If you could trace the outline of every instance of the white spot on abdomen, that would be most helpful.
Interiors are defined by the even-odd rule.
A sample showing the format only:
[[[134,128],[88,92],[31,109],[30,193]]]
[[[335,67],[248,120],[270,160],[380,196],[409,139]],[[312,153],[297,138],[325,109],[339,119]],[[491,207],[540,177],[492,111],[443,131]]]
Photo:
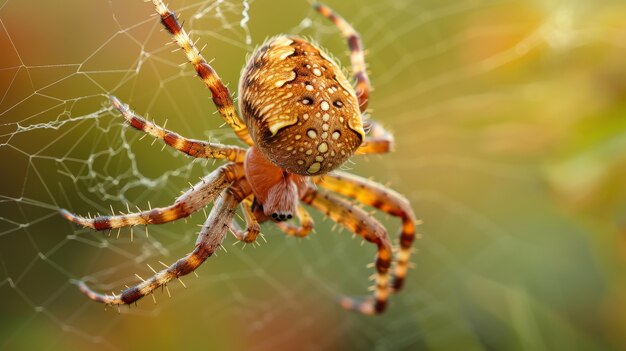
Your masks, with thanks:
[[[315,173],[319,171],[321,167],[321,164],[318,162],[316,162],[312,164],[311,165],[308,169],[307,172],[311,174]]]
[[[321,153],[326,153],[328,150],[328,146],[326,142],[324,142],[318,145],[318,151]]]

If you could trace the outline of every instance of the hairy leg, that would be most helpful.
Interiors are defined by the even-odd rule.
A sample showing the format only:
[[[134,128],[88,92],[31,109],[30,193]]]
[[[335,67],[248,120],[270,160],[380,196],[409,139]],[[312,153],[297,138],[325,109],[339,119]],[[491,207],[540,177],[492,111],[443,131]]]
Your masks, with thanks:
[[[359,34],[345,19],[328,7],[322,4],[317,3],[313,5],[316,10],[325,17],[331,20],[341,32],[343,37],[346,38],[351,54],[351,61],[353,73],[356,80],[356,92],[359,102],[361,113],[367,109],[369,97],[371,89],[370,82],[367,73],[363,48]],[[394,141],[392,135],[384,129],[376,122],[369,120],[371,127],[370,133],[362,145],[357,149],[356,154],[373,154],[386,153],[392,151]]]
[[[233,220],[231,229],[236,238],[237,239],[246,243],[251,243],[255,241],[260,233],[260,226],[251,208],[252,204],[252,198],[248,197],[241,203],[241,207],[244,215],[244,219],[246,223],[246,227],[245,230],[241,229],[235,220]]]
[[[389,293],[389,269],[392,257],[392,250],[386,230],[376,219],[370,216],[364,211],[343,199],[323,190],[316,190],[310,189],[301,200],[319,210],[334,221],[360,236],[377,246],[377,254],[375,262],[376,272],[374,299],[359,300],[343,296],[339,301],[343,308],[355,310],[364,314],[372,314],[381,313],[385,310]]]
[[[83,226],[98,230],[105,230],[137,225],[160,224],[169,222],[186,217],[201,209],[211,202],[222,190],[226,188],[232,183],[243,176],[243,166],[239,164],[230,163],[220,167],[208,175],[186,192],[175,200],[174,204],[167,207],[157,208],[142,212],[108,216],[100,216],[93,218],[80,217],[75,215],[64,209],[59,210],[66,219]]]
[[[276,225],[284,232],[290,236],[303,237],[307,236],[312,230],[314,225],[313,219],[307,211],[302,205],[298,205],[296,215],[300,225],[294,225],[287,222],[275,222]]]
[[[111,101],[115,108],[121,113],[131,126],[164,141],[168,145],[188,155],[198,158],[203,158],[226,159],[232,162],[243,162],[245,156],[246,150],[236,146],[230,146],[212,143],[196,140],[186,138],[146,120],[132,112],[127,105],[122,103],[115,96],[110,96]]]
[[[367,120],[366,123],[369,124],[369,132],[364,141],[356,151],[355,154],[359,155],[372,154],[381,154],[393,151],[395,144],[393,135],[382,127],[380,124],[372,120]]]
[[[178,22],[176,14],[172,11],[160,0],[152,0],[161,19],[161,22],[172,36],[174,40],[185,53],[190,62],[211,93],[213,101],[223,119],[235,132],[240,139],[249,145],[253,145],[253,142],[245,124],[238,115],[228,88],[224,85],[215,71],[207,62],[203,57],[186,32]]]
[[[124,290],[119,294],[104,294],[98,293],[91,289],[83,282],[79,282],[79,287],[81,291],[94,301],[112,305],[130,304],[153,292],[157,288],[166,284],[173,279],[189,274],[196,269],[209,257],[214,253],[223,240],[228,230],[230,221],[232,220],[235,210],[241,199],[228,190],[223,191],[216,201],[214,207],[199,234],[194,250],[168,267],[156,273],[151,277],[134,286]]]
[[[356,80],[356,92],[359,102],[361,112],[365,111],[367,107],[370,91],[370,82],[366,70],[363,48],[359,34],[347,21],[328,7],[322,4],[316,3],[313,6],[319,13],[333,22],[341,32],[343,36],[347,41],[351,54],[351,61],[353,73]]]
[[[407,272],[413,243],[415,236],[416,220],[412,209],[407,199],[400,194],[377,183],[348,173],[340,172],[334,172],[315,179],[316,183],[323,188],[333,191],[350,198],[355,199],[362,203],[376,208],[393,216],[399,217],[402,222],[399,241],[400,247],[398,254],[397,263],[394,272],[394,280],[391,287],[396,291],[402,289]]]

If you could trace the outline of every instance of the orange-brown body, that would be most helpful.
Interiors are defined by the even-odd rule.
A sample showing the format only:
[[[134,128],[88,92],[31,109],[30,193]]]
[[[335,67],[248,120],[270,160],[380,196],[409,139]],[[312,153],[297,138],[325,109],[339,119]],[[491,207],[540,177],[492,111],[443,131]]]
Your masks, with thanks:
[[[278,36],[269,40],[255,51],[243,70],[239,87],[240,111],[257,148],[274,164],[292,174],[307,175],[317,175],[326,173],[340,166],[352,155],[365,139],[359,104],[355,91],[333,59],[320,48],[302,38],[287,36]]]
[[[282,221],[290,219],[295,214],[299,200],[306,192],[307,186],[305,177],[298,175],[289,173],[273,164],[255,147],[251,147],[246,154],[246,158],[244,162],[244,167],[247,179],[254,194],[257,204],[262,206],[265,215],[277,221]]]

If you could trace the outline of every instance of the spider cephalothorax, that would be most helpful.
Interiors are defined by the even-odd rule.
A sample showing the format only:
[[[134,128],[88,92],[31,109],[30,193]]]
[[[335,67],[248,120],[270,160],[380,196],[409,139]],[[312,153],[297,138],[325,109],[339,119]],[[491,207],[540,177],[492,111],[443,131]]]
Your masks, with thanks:
[[[254,146],[248,149],[244,163],[244,169],[247,180],[255,197],[255,203],[262,209],[264,214],[276,221],[282,221],[290,219],[296,212],[298,202],[306,192],[308,182],[305,177],[295,174],[290,173],[272,163]]]
[[[149,278],[117,294],[106,295],[93,291],[83,282],[78,283],[80,288],[90,299],[112,305],[131,304],[174,279],[192,272],[217,250],[229,229],[239,241],[254,242],[259,234],[259,223],[271,221],[289,235],[301,237],[308,235],[313,227],[312,219],[302,203],[314,208],[377,247],[374,297],[368,299],[340,298],[343,307],[368,314],[380,313],[385,310],[389,294],[398,291],[403,285],[409,263],[416,221],[408,201],[401,195],[381,185],[348,173],[333,171],[354,154],[375,154],[391,151],[394,138],[379,125],[370,120],[369,136],[364,133],[362,114],[367,105],[370,88],[358,34],[347,22],[323,5],[313,5],[321,14],[333,21],[348,41],[356,87],[355,91],[335,61],[320,48],[304,39],[290,36],[278,36],[268,41],[253,53],[242,73],[239,86],[240,108],[244,121],[240,119],[228,89],[200,53],[178,21],[174,12],[168,9],[161,0],[153,0],[162,23],[183,51],[209,90],[220,115],[242,141],[248,145],[249,149],[185,138],[137,115],[115,97],[111,97],[112,104],[121,113],[131,126],[164,141],[169,146],[193,157],[223,159],[230,161],[208,175],[168,206],[128,214],[83,218],[61,209],[62,216],[80,225],[98,230],[107,230],[129,226],[167,223],[191,215],[214,201],[213,209],[200,232],[193,251]],[[392,250],[386,229],[373,217],[358,206],[351,204],[349,198],[402,219],[396,263],[391,274]],[[236,208],[240,203],[247,227],[243,231],[233,218]],[[287,222],[295,216],[300,224]]]

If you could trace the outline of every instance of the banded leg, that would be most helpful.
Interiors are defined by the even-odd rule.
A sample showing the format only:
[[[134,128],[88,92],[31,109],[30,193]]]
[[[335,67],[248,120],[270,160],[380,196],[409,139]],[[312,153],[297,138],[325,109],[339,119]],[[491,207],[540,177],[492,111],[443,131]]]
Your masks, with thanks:
[[[108,216],[100,216],[93,218],[80,217],[75,215],[64,209],[60,210],[61,214],[67,219],[77,224],[97,230],[105,230],[137,225],[160,224],[169,222],[186,217],[201,209],[214,200],[215,197],[232,183],[243,176],[243,165],[231,163],[218,168],[208,175],[186,192],[175,200],[174,204],[166,207],[157,208],[142,212]]]
[[[322,187],[350,198],[355,199],[362,203],[376,208],[386,213],[400,218],[402,223],[399,240],[400,244],[400,248],[394,272],[394,280],[392,284],[392,289],[396,292],[402,288],[407,272],[413,243],[415,236],[415,230],[417,222],[411,207],[407,199],[398,193],[379,184],[351,174],[342,172],[334,172],[322,176],[316,179],[316,183]]]
[[[364,314],[374,314],[381,313],[385,310],[389,293],[389,269],[392,258],[392,250],[386,230],[377,220],[359,208],[354,206],[346,200],[321,190],[310,189],[303,197],[302,201],[316,208],[334,221],[367,240],[377,246],[377,254],[375,262],[376,272],[376,282],[374,294],[374,299],[359,300],[347,297],[341,297],[340,302],[343,308],[355,310]]]
[[[246,229],[244,230],[241,229],[235,220],[233,220],[231,229],[237,240],[247,243],[251,243],[255,241],[260,233],[260,226],[251,208],[252,204],[252,200],[250,197],[241,202],[241,207],[244,215],[244,219],[246,223]]]
[[[130,304],[153,292],[157,288],[166,284],[173,279],[189,274],[200,266],[206,259],[212,255],[222,242],[228,230],[230,221],[232,220],[235,210],[241,199],[228,190],[223,191],[216,201],[214,207],[199,234],[194,250],[165,269],[156,273],[151,277],[134,286],[124,290],[119,294],[114,294],[110,295],[98,293],[90,288],[83,282],[79,282],[79,289],[91,299],[95,301],[111,305],[115,305]]]
[[[363,48],[359,34],[347,21],[328,7],[319,3],[317,3],[312,6],[321,14],[332,21],[346,39],[351,53],[351,61],[353,73],[356,80],[356,92],[359,102],[361,112],[365,111],[367,107],[370,91],[370,82],[366,70]]]
[[[121,113],[131,126],[164,141],[168,145],[188,155],[198,158],[203,158],[226,159],[233,162],[243,162],[246,150],[236,146],[229,146],[212,143],[196,140],[188,139],[148,121],[132,112],[127,105],[122,103],[115,96],[109,96],[114,107]]]
[[[365,122],[369,124],[369,133],[364,141],[356,151],[356,155],[371,154],[381,154],[391,152],[394,150],[395,143],[393,135],[385,129],[378,123],[372,120]]]
[[[274,222],[278,227],[289,236],[304,237],[308,235],[312,231],[314,224],[314,222],[311,216],[308,212],[303,206],[299,204],[297,208],[296,216],[299,222],[299,225],[294,225],[287,222]]]
[[[221,116],[240,139],[249,145],[253,145],[253,142],[245,124],[238,115],[228,88],[222,82],[215,70],[208,64],[192,41],[187,33],[178,22],[176,14],[172,11],[160,0],[152,0],[161,19],[161,22],[173,37],[174,40],[185,53],[189,61],[212,94],[212,99]]]

